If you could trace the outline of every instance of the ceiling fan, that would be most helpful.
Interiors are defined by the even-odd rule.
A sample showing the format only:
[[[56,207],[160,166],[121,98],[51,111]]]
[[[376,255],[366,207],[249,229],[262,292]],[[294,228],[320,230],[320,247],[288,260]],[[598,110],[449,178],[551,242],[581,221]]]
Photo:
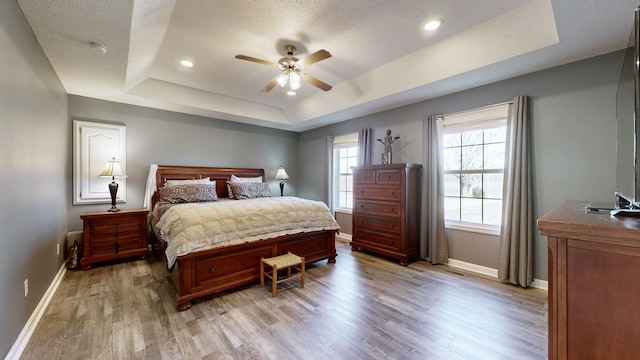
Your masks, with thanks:
[[[331,90],[332,86],[302,71],[304,67],[316,63],[332,56],[327,50],[320,50],[313,53],[306,58],[301,60],[293,55],[296,49],[294,45],[286,45],[284,49],[287,55],[279,59],[277,64],[272,62],[244,55],[235,55],[236,59],[244,60],[275,67],[281,70],[282,72],[266,84],[261,90],[261,92],[270,92],[277,84],[284,88],[289,82],[289,89],[287,93],[290,97],[296,95],[295,90],[299,89],[301,80],[305,81],[325,91]]]

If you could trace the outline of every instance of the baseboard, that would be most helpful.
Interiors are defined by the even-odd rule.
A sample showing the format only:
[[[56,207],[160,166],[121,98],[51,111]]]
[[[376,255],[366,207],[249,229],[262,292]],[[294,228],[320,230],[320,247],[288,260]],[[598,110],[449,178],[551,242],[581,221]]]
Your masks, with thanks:
[[[491,268],[478,265],[457,260],[449,258],[448,261],[448,266],[449,266],[474,273],[498,279],[498,270]],[[548,281],[538,279],[534,279],[530,287],[548,291]]]
[[[52,282],[27,322],[5,358],[5,360],[18,360],[21,356],[43,315],[61,282],[66,272],[66,262],[63,262]]]
[[[336,236],[336,240],[341,242],[350,243],[352,239],[352,235],[350,234],[337,234]]]
[[[449,258],[448,261],[448,266],[472,272],[478,274],[487,276],[498,279],[498,273],[497,269],[495,269],[461,261]]]

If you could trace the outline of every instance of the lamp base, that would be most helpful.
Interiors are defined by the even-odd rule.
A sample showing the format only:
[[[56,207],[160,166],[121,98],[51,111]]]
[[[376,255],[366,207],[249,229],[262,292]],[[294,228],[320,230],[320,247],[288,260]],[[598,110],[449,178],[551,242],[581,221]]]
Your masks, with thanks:
[[[280,186],[281,197],[282,196],[283,196],[284,183],[281,179]]]
[[[116,207],[116,198],[118,187],[118,185],[112,177],[112,181],[109,185],[109,189],[111,198],[111,208],[107,211],[110,212],[117,212],[121,210]]]

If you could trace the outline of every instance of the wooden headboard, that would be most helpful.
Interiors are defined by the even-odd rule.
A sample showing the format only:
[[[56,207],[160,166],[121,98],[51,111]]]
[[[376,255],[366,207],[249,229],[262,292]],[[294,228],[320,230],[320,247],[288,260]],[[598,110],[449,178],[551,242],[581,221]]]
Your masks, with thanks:
[[[208,177],[212,180],[216,180],[216,190],[218,198],[227,198],[228,194],[226,182],[230,180],[232,174],[238,177],[253,177],[262,176],[263,181],[265,180],[264,175],[264,169],[252,168],[230,168],[208,167],[184,166],[159,165],[156,174],[156,186],[158,189],[164,186],[166,180],[191,180],[200,179]],[[152,205],[155,205],[159,198],[159,190],[153,195]]]

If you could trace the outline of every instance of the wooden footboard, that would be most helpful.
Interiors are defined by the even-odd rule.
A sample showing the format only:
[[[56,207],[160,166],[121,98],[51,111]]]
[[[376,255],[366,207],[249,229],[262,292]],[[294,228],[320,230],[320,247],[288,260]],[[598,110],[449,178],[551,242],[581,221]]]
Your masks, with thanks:
[[[331,263],[335,262],[336,255],[335,242],[335,231],[322,231],[289,235],[276,238],[204,251],[178,257],[176,267],[173,271],[178,273],[174,276],[175,286],[178,291],[177,298],[177,311],[189,310],[193,300],[222,291],[259,280],[259,266],[261,257],[270,257],[284,254],[290,251],[297,255],[305,257],[305,263],[310,263],[325,259]]]

